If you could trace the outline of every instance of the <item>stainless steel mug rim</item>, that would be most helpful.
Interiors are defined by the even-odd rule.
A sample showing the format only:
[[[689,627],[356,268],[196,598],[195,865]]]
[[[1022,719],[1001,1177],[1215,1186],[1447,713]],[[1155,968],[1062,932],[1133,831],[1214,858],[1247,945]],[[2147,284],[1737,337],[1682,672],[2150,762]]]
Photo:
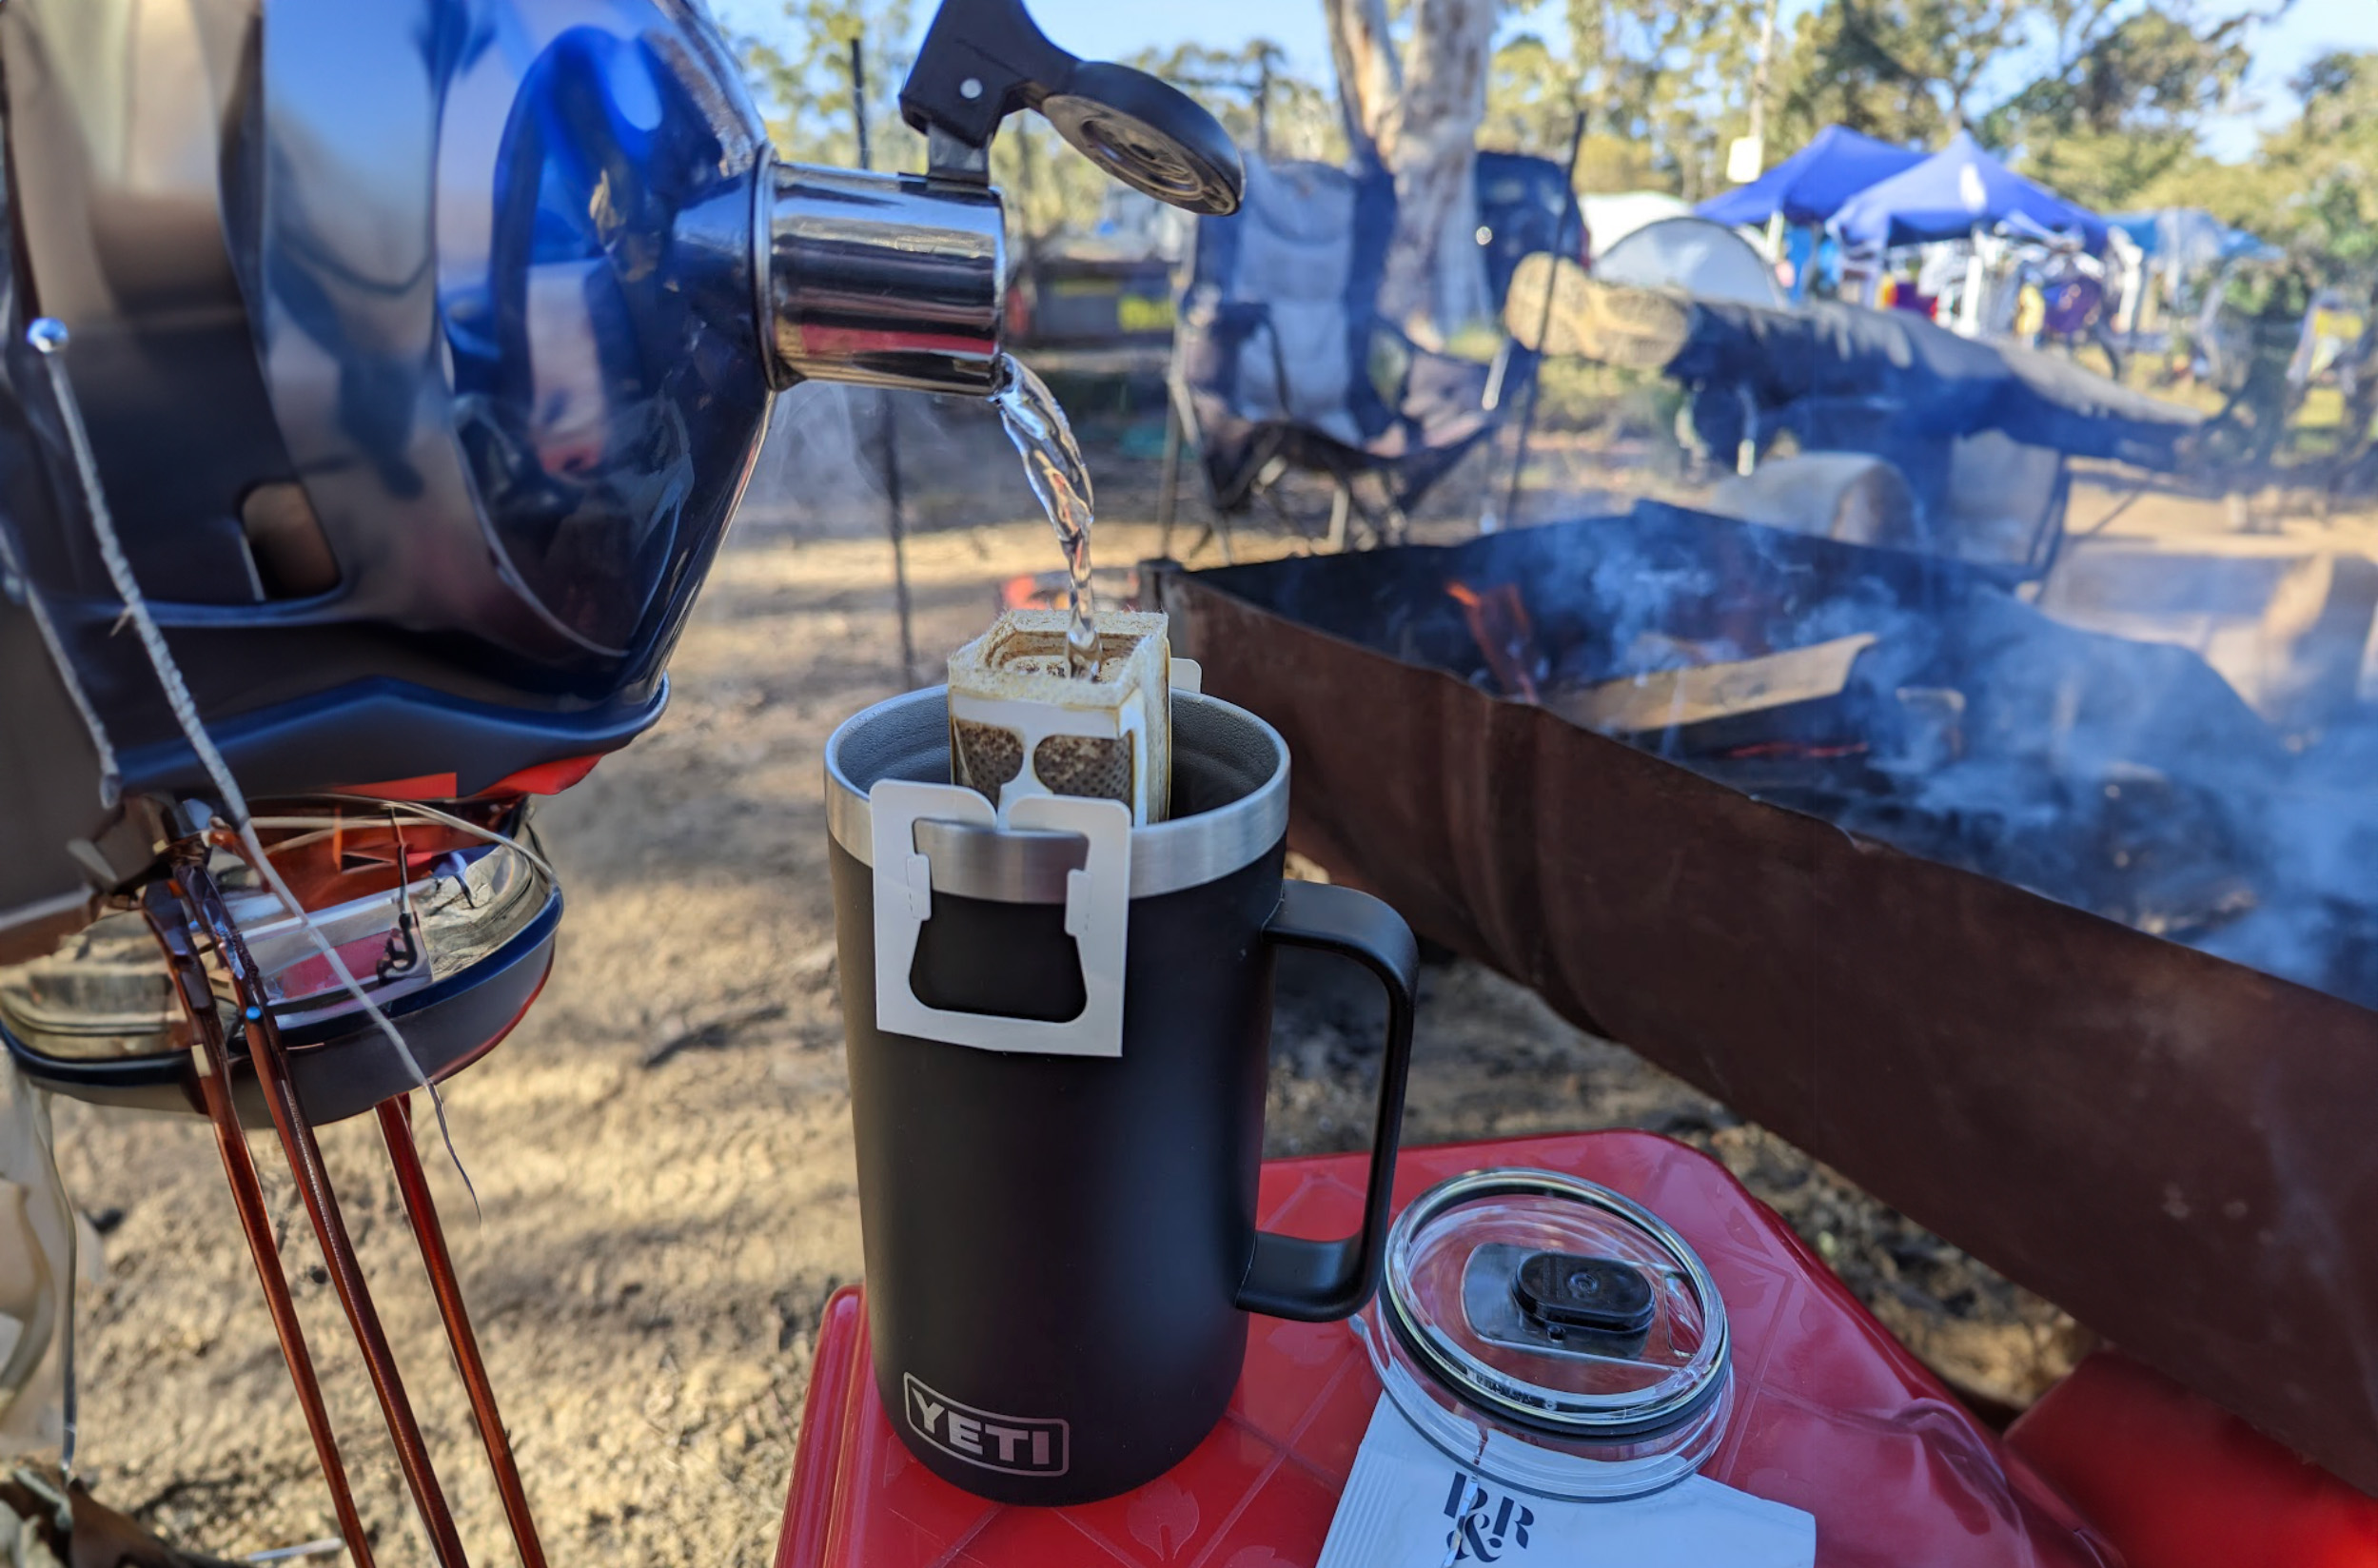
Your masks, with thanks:
[[[1244,739],[1268,749],[1271,765],[1264,780],[1235,800],[1189,815],[1132,830],[1130,897],[1150,897],[1203,885],[1252,863],[1278,843],[1286,831],[1288,812],[1288,751],[1278,732],[1255,715],[1219,699],[1175,690],[1172,694],[1176,775],[1209,725],[1239,729]],[[999,902],[1035,904],[1065,902],[1067,873],[1084,865],[1086,842],[1074,834],[1006,830],[919,820],[916,847],[929,857],[935,892]],[[888,699],[850,716],[829,737],[824,755],[828,829],[834,841],[861,863],[873,866],[873,825],[867,792],[847,765],[854,741],[866,737],[881,740],[888,728],[908,741],[886,743],[875,760],[892,759],[895,767],[878,767],[866,782],[895,775],[896,762],[935,748],[947,755],[947,687],[933,687]]]

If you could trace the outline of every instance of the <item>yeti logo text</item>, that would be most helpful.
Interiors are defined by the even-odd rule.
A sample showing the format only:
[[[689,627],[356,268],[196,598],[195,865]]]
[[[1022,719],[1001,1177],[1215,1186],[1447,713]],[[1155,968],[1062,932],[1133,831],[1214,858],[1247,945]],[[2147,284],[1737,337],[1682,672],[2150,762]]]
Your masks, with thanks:
[[[1020,1475],[1063,1476],[1069,1468],[1068,1423],[1061,1420],[1015,1418],[980,1410],[945,1398],[906,1373],[903,1378],[907,1420],[913,1430],[934,1447],[964,1461],[990,1469]]]
[[[1451,1561],[1492,1563],[1513,1553],[1525,1554],[1534,1521],[1532,1511],[1510,1495],[1493,1495],[1464,1473],[1455,1472],[1443,1512],[1454,1522],[1447,1539]]]

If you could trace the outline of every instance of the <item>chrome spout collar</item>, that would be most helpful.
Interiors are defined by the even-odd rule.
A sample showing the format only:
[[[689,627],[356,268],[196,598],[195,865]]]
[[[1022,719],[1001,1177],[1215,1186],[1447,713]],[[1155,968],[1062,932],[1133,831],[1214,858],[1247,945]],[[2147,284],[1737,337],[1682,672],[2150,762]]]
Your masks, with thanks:
[[[987,396],[994,390],[1007,278],[1002,205],[987,188],[917,177],[778,164],[764,231],[766,325],[776,385],[815,379],[903,389]]]

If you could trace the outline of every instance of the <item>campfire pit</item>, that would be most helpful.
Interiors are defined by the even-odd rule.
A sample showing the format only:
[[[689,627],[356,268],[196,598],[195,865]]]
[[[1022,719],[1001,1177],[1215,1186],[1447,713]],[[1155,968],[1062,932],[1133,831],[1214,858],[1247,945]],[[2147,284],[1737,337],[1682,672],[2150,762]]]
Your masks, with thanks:
[[[1420,931],[1534,987],[1565,1016],[1633,1048],[1823,1159],[1894,1205],[2365,1489],[2378,1492],[2378,1382],[2364,1374],[2378,1339],[2378,1248],[2359,1240],[2378,1192],[2378,1152],[2362,1107],[2378,1098],[2378,1016],[2357,1003],[2376,920],[2301,880],[2280,833],[2307,765],[2193,655],[2057,627],[1973,569],[1644,505],[1634,513],[1474,540],[1151,577],[1179,650],[1202,664],[1206,690],[1270,719],[1296,756],[1289,842],[1341,878],[1389,898]],[[2152,932],[2293,965],[2302,985]]]

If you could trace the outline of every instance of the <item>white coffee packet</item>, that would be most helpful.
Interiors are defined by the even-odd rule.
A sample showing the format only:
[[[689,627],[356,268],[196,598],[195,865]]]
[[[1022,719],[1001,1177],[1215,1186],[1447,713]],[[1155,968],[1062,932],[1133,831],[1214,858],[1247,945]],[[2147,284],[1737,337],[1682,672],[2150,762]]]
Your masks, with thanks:
[[[1651,1496],[1618,1501],[1565,1501],[1524,1492],[1481,1477],[1448,1458],[1417,1432],[1383,1394],[1375,1410],[1316,1568],[1582,1568],[1622,1562],[1630,1568],[1815,1568],[1815,1519],[1804,1511],[1756,1498],[1698,1475]]]
[[[1020,799],[1049,794],[1114,798],[1130,810],[1134,826],[1148,826],[1168,819],[1171,783],[1169,621],[1163,614],[1110,612],[1098,617],[1098,666],[1089,678],[1069,675],[1065,611],[1009,610],[984,635],[951,654],[948,664],[953,780],[992,799],[1004,826],[1011,807]]]

